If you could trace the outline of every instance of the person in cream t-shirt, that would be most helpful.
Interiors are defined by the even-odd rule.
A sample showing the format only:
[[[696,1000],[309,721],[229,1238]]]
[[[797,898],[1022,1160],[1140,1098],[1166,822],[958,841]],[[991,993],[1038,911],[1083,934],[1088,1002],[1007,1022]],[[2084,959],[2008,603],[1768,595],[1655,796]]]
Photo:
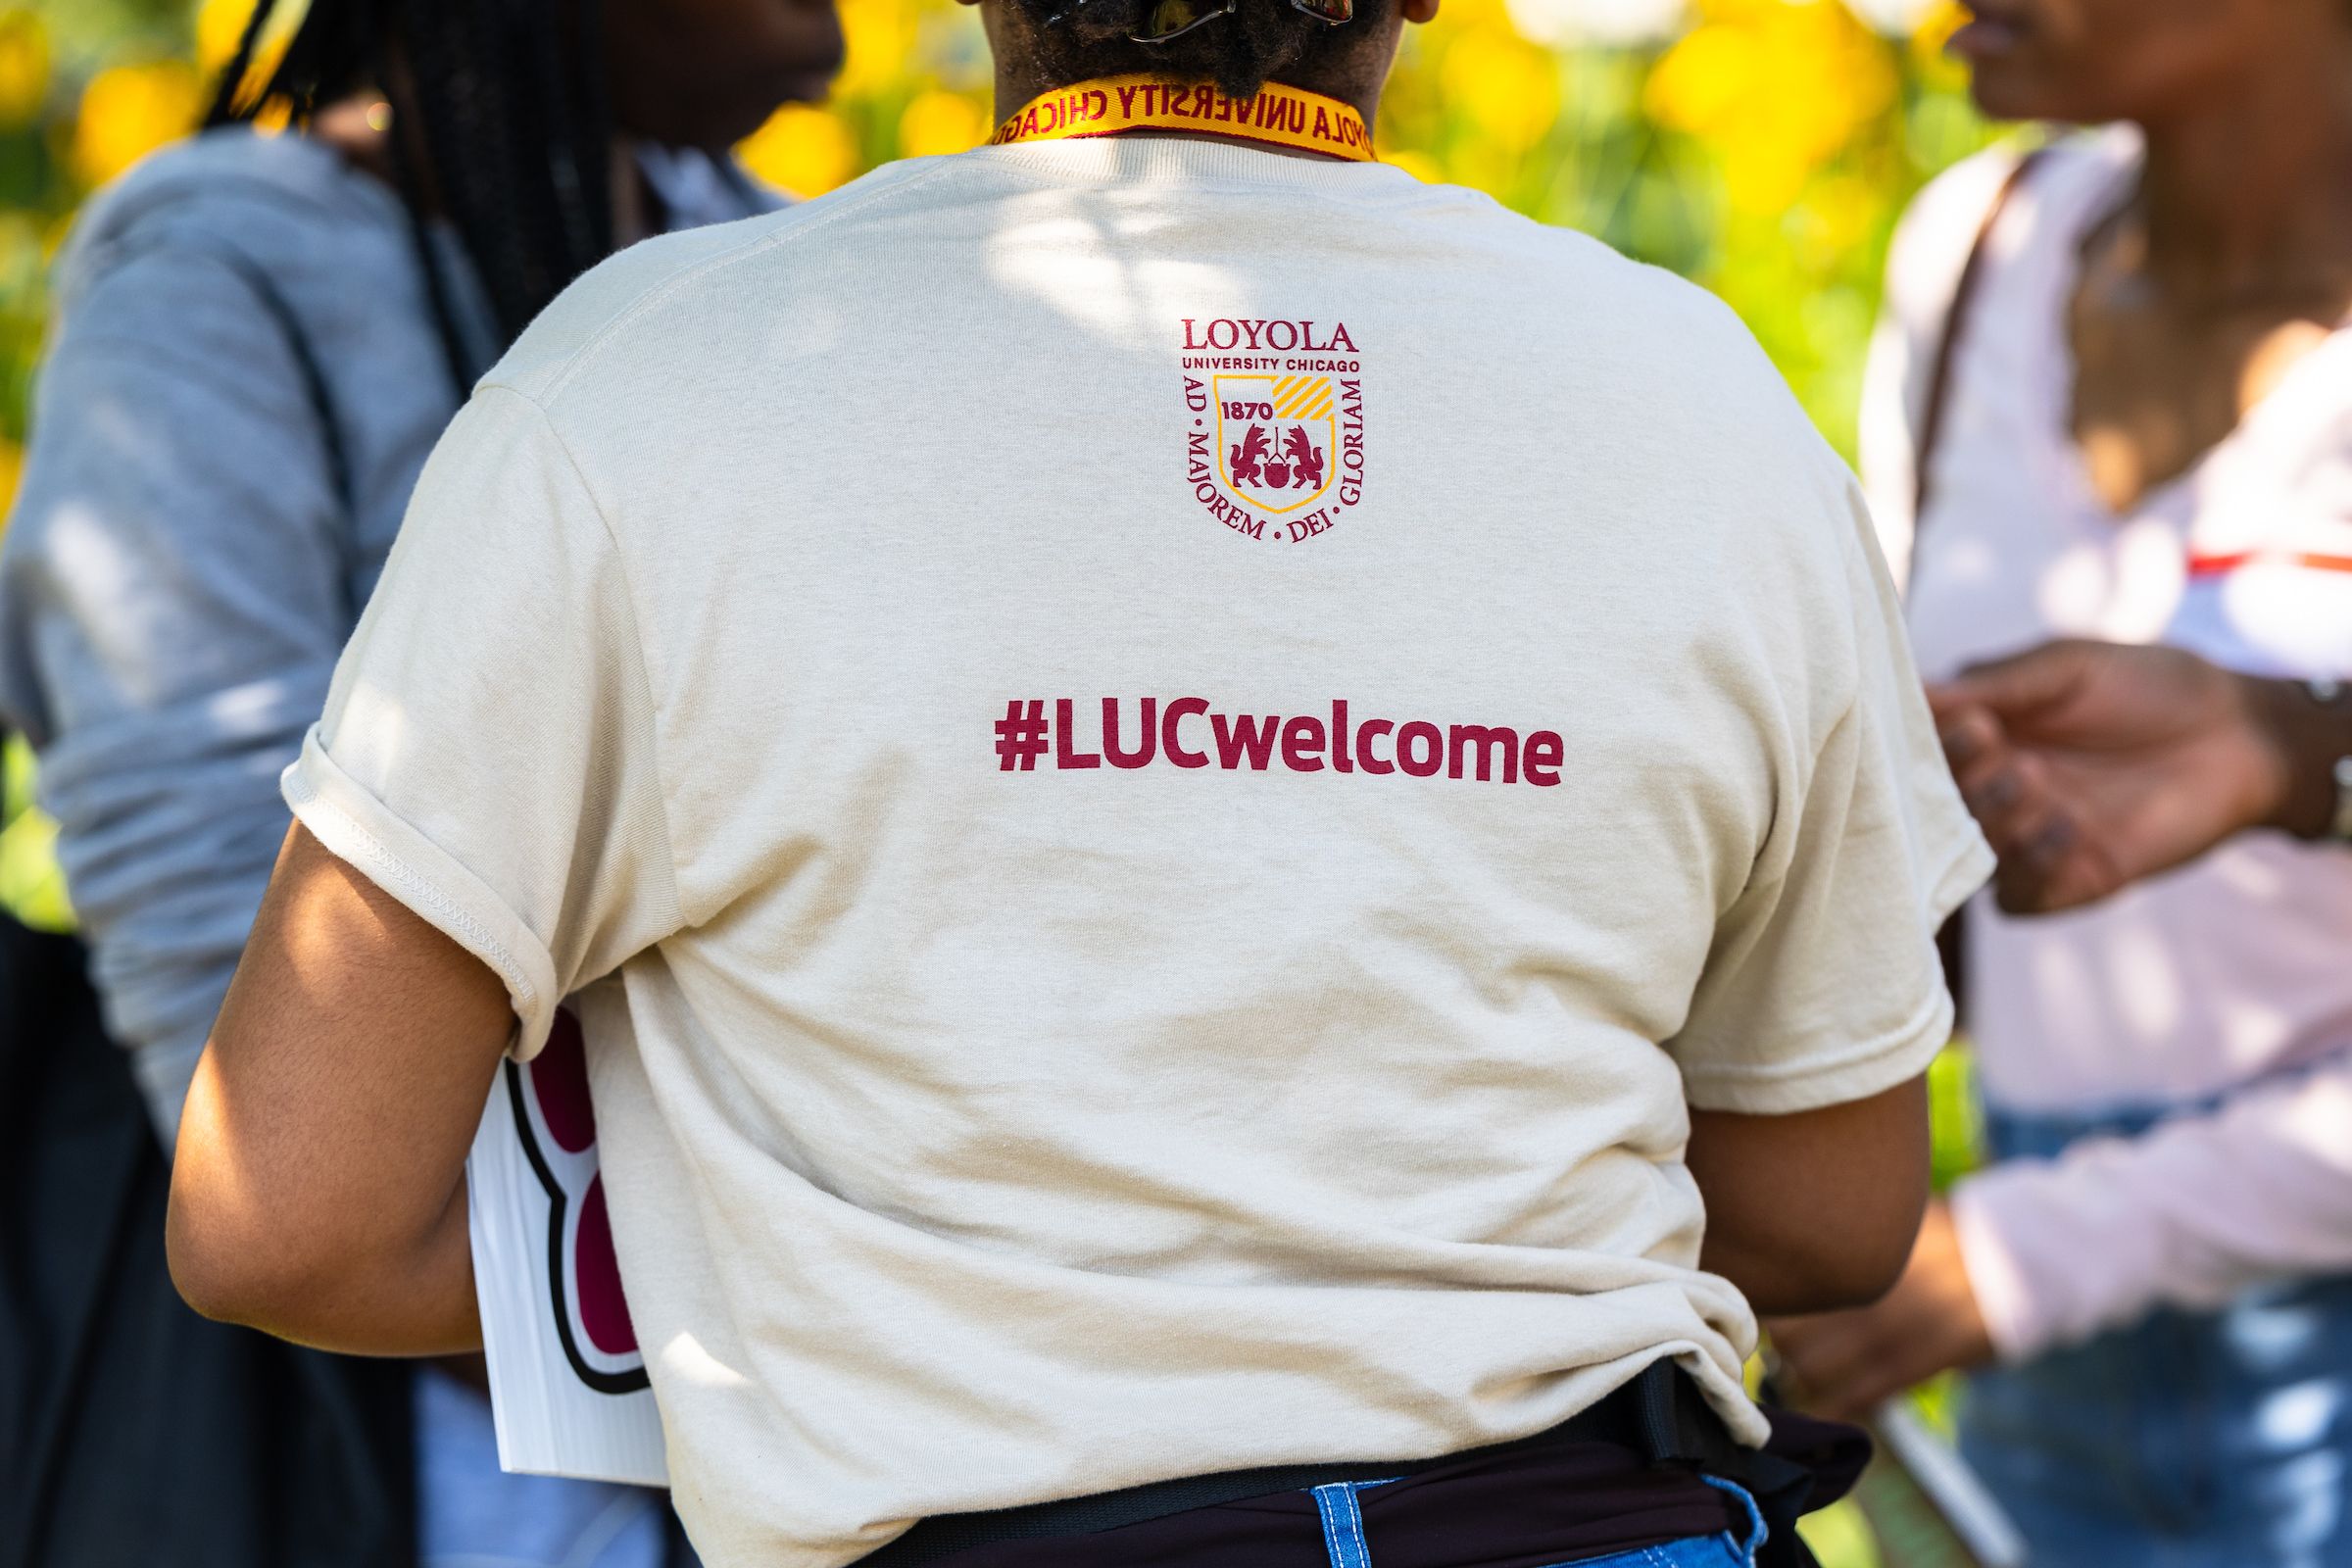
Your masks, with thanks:
[[[1551,1427],[1661,1357],[1678,1358],[1741,1443],[1765,1434],[1739,1382],[1755,1321],[1734,1280],[1698,1266],[1736,1228],[1702,1208],[1693,1115],[1761,1126],[1910,1093],[1951,1019],[1930,934],[1990,865],[1945,773],[1857,488],[1727,309],[1683,281],[1396,169],[1143,133],[1010,145],[897,164],[785,215],[643,244],[577,282],[486,379],[441,448],[285,792],[307,835],[493,975],[527,1057],[565,1004],[584,1021],[617,1256],[665,1423],[679,1510],[713,1562],[831,1565],[874,1549],[910,1521],[1252,1466],[1445,1454]],[[263,1036],[231,1001],[203,1126],[226,1129]],[[1860,1139],[1824,1192],[1862,1204],[1914,1179]],[[206,1162],[182,1175],[182,1282],[203,1278]],[[1916,1200],[1872,1284],[1899,1268]]]

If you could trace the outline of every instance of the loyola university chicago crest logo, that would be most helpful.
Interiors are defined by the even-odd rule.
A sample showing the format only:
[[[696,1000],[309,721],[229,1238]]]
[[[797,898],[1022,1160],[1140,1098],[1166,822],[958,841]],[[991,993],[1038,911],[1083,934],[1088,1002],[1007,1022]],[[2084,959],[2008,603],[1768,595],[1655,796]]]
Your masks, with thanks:
[[[1362,501],[1365,473],[1361,355],[1345,322],[1298,318],[1181,318],[1189,482],[1198,503],[1228,529],[1259,543],[1302,543],[1328,531]]]

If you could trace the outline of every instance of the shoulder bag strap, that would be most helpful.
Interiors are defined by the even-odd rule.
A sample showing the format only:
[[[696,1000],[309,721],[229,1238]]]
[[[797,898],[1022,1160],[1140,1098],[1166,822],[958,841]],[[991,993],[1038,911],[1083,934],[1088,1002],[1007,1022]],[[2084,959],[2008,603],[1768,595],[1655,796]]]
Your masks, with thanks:
[[[353,481],[344,437],[325,376],[310,338],[299,318],[261,264],[231,245],[202,246],[199,252],[219,261],[239,276],[280,330],[294,358],[318,425],[332,488],[348,514],[355,511]]]
[[[1918,561],[1917,539],[1923,528],[1929,500],[1932,466],[1940,439],[1961,330],[1982,276],[1984,258],[1992,229],[2033,168],[2044,158],[2047,148],[2036,148],[2024,155],[2007,174],[1979,226],[1960,274],[1939,334],[1914,454],[1913,563]],[[1953,912],[1936,934],[1936,942],[1947,990],[1956,1006],[1954,1029],[1965,1028],[1966,994],[1965,908]]]
[[[346,443],[333,399],[308,331],[265,266],[234,243],[179,238],[142,241],[126,232],[149,214],[162,211],[186,193],[178,188],[169,188],[112,215],[110,223],[120,236],[102,243],[130,258],[172,251],[205,257],[221,265],[238,277],[277,327],[294,359],[318,425],[331,488],[348,515],[356,516],[356,495]]]
[[[200,243],[187,250],[218,263],[236,275],[278,329],[293,359],[317,425],[331,491],[343,517],[332,543],[339,562],[338,576],[347,600],[343,607],[346,626],[355,624],[361,607],[351,596],[359,519],[359,503],[346,436],[327,380],[308,329],[265,267],[241,249],[229,243]]]
[[[1959,339],[1973,297],[1980,285],[1984,255],[1991,231],[2030,171],[2042,160],[2047,149],[2036,148],[2023,156],[2008,173],[1978,229],[1960,274],[1939,334],[1914,454],[1914,538],[1923,522],[1929,497],[1931,465],[1940,440]]]

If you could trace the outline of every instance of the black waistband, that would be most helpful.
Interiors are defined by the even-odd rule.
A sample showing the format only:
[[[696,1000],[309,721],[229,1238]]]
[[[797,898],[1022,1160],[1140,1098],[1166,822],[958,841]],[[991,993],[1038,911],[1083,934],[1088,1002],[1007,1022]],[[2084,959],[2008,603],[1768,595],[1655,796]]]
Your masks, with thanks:
[[[1634,1449],[1653,1463],[1678,1463],[1718,1471],[1740,1453],[1692,1382],[1670,1360],[1659,1360],[1600,1401],[1554,1427],[1522,1439],[1419,1460],[1349,1461],[1264,1467],[1169,1480],[1084,1496],[999,1510],[938,1515],[923,1519],[892,1543],[857,1561],[853,1568],[908,1568],[990,1543],[1094,1534],[1202,1507],[1336,1483],[1399,1478],[1454,1463],[1568,1443],[1610,1442]]]

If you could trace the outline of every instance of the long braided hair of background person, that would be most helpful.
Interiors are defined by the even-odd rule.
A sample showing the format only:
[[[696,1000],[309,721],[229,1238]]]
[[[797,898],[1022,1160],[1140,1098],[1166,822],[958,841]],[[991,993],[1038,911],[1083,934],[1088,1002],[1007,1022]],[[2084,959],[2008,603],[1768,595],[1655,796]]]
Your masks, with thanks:
[[[276,67],[257,81],[256,62],[272,18],[303,0],[258,0],[207,116],[207,126],[251,122],[269,106],[282,103],[297,126],[324,107],[368,86],[384,92],[395,114],[388,145],[449,369],[461,399],[482,369],[458,323],[450,279],[428,236],[435,216],[453,225],[487,294],[502,345],[511,341],[567,283],[613,250],[612,130],[597,0],[312,0]]]

